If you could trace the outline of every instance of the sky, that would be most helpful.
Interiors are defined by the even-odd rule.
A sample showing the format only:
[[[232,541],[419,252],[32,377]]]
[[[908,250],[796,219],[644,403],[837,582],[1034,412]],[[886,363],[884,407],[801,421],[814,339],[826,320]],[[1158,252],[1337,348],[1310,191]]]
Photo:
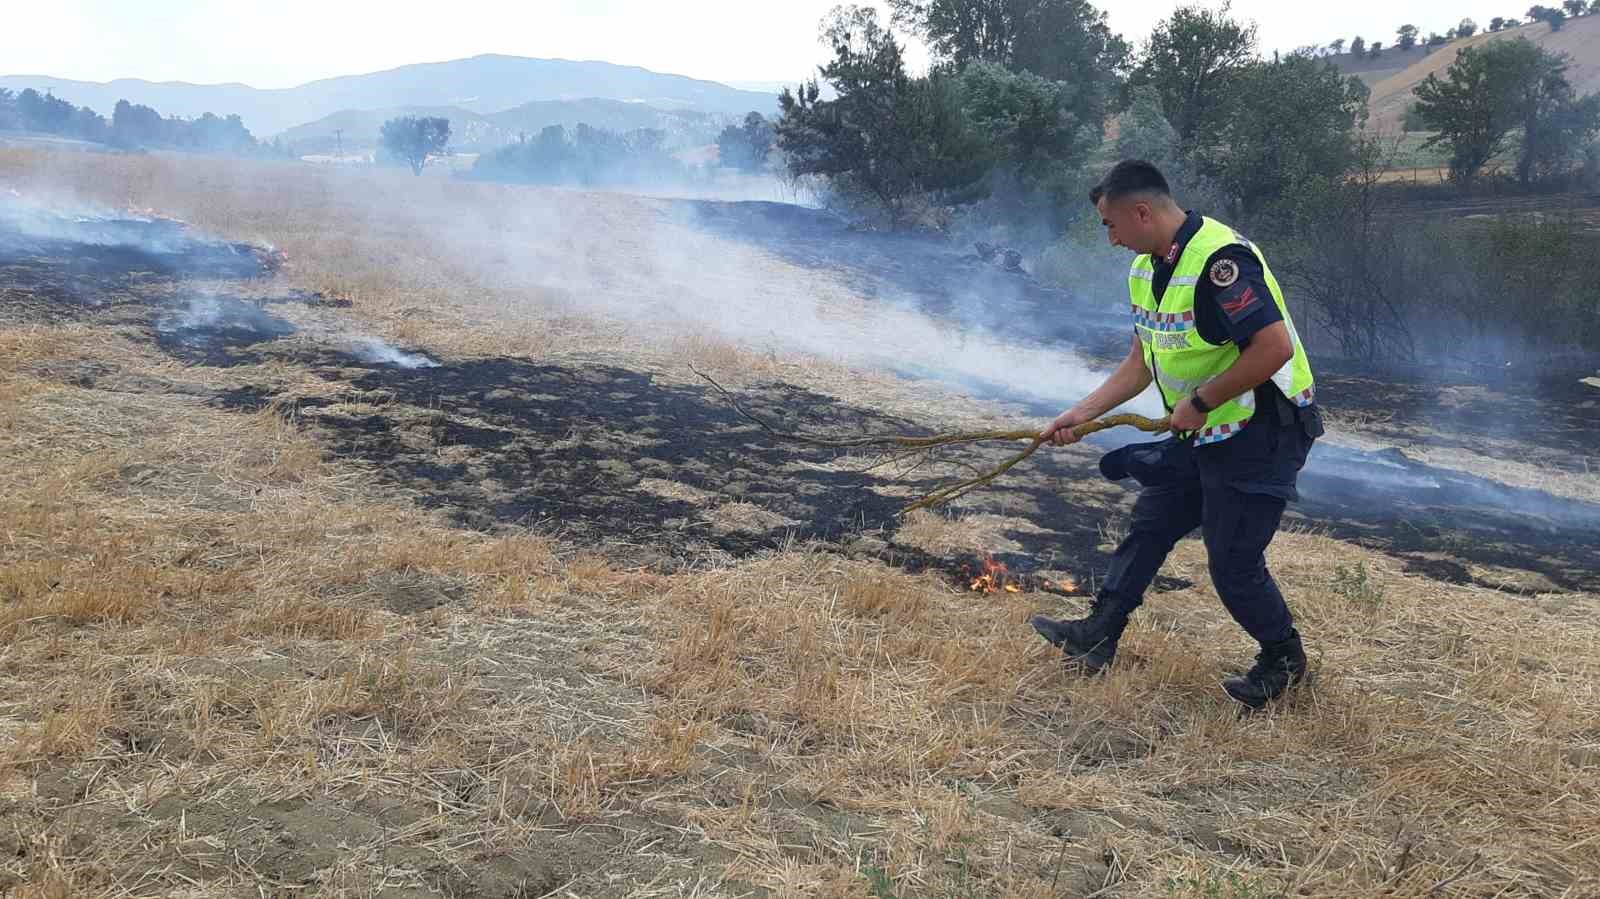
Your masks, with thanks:
[[[311,80],[489,53],[611,62],[717,81],[794,81],[811,75],[826,53],[817,40],[817,23],[838,0],[536,0],[418,4],[361,0],[276,0],[272,3],[196,0],[32,0],[9,10],[0,37],[0,74],[33,74],[99,82],[124,77],[204,83],[241,82],[257,88],[291,87]],[[1234,0],[1233,14],[1258,22],[1262,50],[1267,53],[1358,35],[1392,44],[1397,26],[1411,22],[1425,33],[1453,28],[1466,15],[1485,25],[1492,16],[1526,10],[1526,1],[1410,0],[1401,3],[1358,0],[1316,5],[1270,0]],[[1113,28],[1136,45],[1181,2],[1101,2]],[[926,51],[914,46],[908,55],[914,68],[926,63]]]

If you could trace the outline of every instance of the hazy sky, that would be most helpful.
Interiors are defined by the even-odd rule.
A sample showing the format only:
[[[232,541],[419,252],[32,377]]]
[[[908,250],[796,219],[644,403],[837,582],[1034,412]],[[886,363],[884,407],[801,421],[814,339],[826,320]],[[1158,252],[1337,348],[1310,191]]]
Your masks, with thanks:
[[[34,0],[11,5],[0,33],[0,74],[38,74],[97,81],[126,77],[206,83],[239,81],[260,88],[293,86],[310,80],[488,53],[607,61],[714,80],[794,80],[810,75],[825,53],[816,40],[817,22],[837,0],[539,0],[431,3],[360,0],[284,0],[230,3],[199,0]],[[1397,26],[1409,22],[1426,32],[1454,27],[1464,14],[1484,25],[1497,12],[1504,15],[1527,9],[1527,0],[1410,0],[1400,3],[1360,0],[1314,5],[1272,0],[1235,0],[1234,14],[1258,21],[1264,52],[1358,35],[1391,43]],[[1113,27],[1136,45],[1179,2],[1103,3]]]

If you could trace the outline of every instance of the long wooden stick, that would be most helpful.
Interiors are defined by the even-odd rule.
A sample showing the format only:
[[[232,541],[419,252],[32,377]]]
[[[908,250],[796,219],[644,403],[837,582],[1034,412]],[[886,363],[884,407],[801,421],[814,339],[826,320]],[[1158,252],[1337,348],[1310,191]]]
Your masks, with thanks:
[[[1031,455],[1045,442],[1038,429],[1020,429],[958,432],[925,436],[887,435],[871,435],[853,438],[831,438],[779,430],[745,408],[736,397],[708,375],[691,366],[691,371],[708,383],[731,404],[740,415],[780,439],[833,448],[891,447],[911,450],[908,456],[938,448],[994,441],[1029,441],[1028,447],[996,467],[966,480],[947,485],[905,507],[900,514],[944,504],[992,482]],[[1122,413],[1079,424],[1072,429],[1080,438],[1113,427],[1127,425],[1152,433],[1162,433],[1169,429],[1168,419],[1164,418],[1158,420],[1131,413]]]

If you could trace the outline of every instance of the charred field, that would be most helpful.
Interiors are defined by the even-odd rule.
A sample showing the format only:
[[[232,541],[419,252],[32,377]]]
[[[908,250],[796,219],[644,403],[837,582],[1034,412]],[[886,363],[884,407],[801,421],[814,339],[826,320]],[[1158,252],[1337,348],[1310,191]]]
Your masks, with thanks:
[[[854,234],[769,204],[695,204],[185,161],[19,153],[0,158],[0,189],[75,198],[77,211],[0,215],[0,440],[10,464],[0,483],[0,686],[0,888],[20,895],[619,896],[1585,895],[1600,887],[1600,870],[1586,858],[1600,786],[1594,489],[1586,475],[1596,407],[1579,386],[1527,412],[1539,439],[1460,428],[1528,388],[1518,384],[1419,384],[1332,371],[1326,395],[1341,433],[1270,559],[1313,647],[1318,685],[1268,715],[1239,716],[1214,685],[1251,652],[1212,594],[1197,541],[1180,544],[1131,632],[1117,673],[1091,682],[1072,677],[1024,623],[1037,610],[1072,615],[1082,600],[1037,590],[1037,576],[1092,588],[1132,496],[1098,479],[1092,447],[1051,453],[949,512],[900,518],[901,506],[1001,448],[911,469],[877,457],[785,444],[740,415],[688,371],[689,362],[729,384],[749,410],[783,429],[841,436],[1038,420],[1038,404],[966,381],[966,392],[696,325],[672,331],[648,310],[663,295],[757,275],[828,299],[817,320],[876,329],[863,307],[980,330],[1066,306],[1043,346],[1002,345],[1092,360],[1112,342],[1081,302],[974,263],[928,239]],[[1024,576],[1017,592],[973,592],[969,571],[988,555]],[[719,316],[758,316],[772,295],[719,293]],[[658,256],[663,243],[699,252],[691,266]],[[974,291],[1001,298],[979,316],[962,303]],[[560,208],[564,230],[524,209]],[[445,227],[472,218],[494,235]],[[584,291],[613,298],[586,311]]]

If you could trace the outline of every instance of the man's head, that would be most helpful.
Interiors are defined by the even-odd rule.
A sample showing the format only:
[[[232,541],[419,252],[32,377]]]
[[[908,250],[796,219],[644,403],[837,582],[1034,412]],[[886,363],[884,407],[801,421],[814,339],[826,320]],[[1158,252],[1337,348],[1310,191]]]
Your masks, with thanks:
[[[1090,192],[1090,199],[1099,212],[1111,243],[1142,253],[1160,255],[1166,252],[1185,215],[1174,200],[1165,177],[1153,164],[1139,160],[1125,160],[1116,164]]]

